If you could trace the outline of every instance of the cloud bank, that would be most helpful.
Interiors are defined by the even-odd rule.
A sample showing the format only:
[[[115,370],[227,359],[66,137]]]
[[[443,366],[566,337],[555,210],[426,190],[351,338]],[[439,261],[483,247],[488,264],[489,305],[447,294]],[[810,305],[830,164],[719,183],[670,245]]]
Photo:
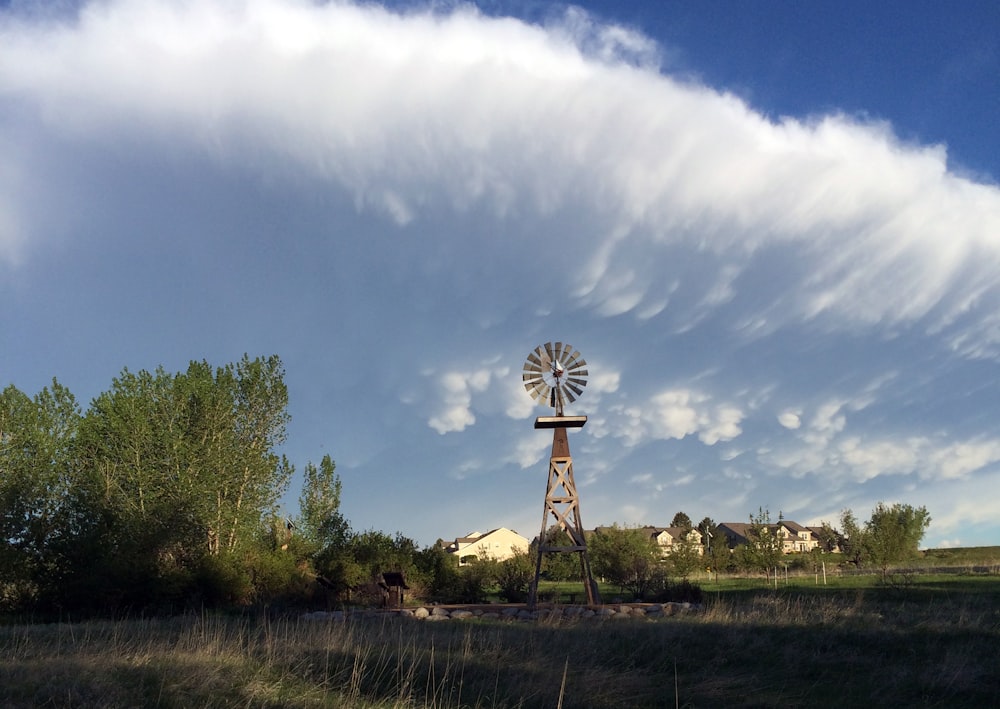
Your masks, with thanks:
[[[600,364],[580,405],[592,418],[584,438],[596,487],[606,480],[604,516],[626,508],[610,482],[615,475],[665,488],[663,479],[748,480],[730,499],[789,496],[806,504],[862,504],[930,482],[977,480],[997,469],[1000,441],[973,409],[990,399],[970,361],[994,364],[1000,353],[1000,188],[948,172],[946,147],[905,143],[887,125],[840,114],[769,118],[730,93],[673,76],[659,64],[662,49],[645,36],[571,9],[543,26],[483,13],[470,5],[392,11],[377,5],[296,0],[107,0],[48,15],[16,5],[0,15],[0,259],[7,294],[24,301],[39,282],[31,267],[51,252],[128,253],[153,274],[151,247],[165,250],[160,266],[188,253],[177,278],[209,290],[206,261],[266,279],[288,328],[331,318],[352,342],[329,344],[329,358],[363,351],[384,396],[420,422],[407,441],[442,457],[423,472],[454,464],[457,477],[474,482],[492,468],[448,459],[447,439],[475,435],[485,420],[494,433],[474,445],[493,450],[495,465],[532,465],[545,450],[535,439],[500,440],[533,413],[515,374],[524,354],[542,341],[571,336]],[[223,312],[244,301],[229,283],[207,298]],[[230,325],[232,338],[254,342],[250,321]],[[405,342],[409,365],[426,376],[405,377],[398,358]],[[128,192],[151,172],[162,176],[145,191]],[[743,519],[734,504],[716,503],[722,516]],[[323,316],[301,292],[323,295]],[[79,275],[80,292],[102,279]],[[819,478],[836,494],[820,495]],[[764,488],[775,475],[788,483]]]

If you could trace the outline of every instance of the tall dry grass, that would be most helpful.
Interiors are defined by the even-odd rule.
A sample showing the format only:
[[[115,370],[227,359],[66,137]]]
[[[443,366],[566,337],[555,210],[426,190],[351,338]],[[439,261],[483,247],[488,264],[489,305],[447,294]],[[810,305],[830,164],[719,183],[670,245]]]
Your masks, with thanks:
[[[343,622],[309,622],[296,618],[199,616],[0,627],[0,705],[12,707],[435,707],[543,707],[784,706],[834,707],[881,705],[979,707],[1000,705],[1000,580],[994,578],[919,582],[902,589],[887,588],[756,590],[710,595],[702,611],[656,620],[569,621],[555,618],[534,623],[448,621],[432,623],[374,615]]]

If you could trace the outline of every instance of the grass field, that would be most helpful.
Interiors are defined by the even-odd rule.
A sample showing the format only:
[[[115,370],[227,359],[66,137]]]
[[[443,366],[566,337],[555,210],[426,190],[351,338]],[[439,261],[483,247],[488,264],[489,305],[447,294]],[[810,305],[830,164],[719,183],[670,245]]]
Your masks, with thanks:
[[[1000,705],[1000,576],[991,573],[909,576],[898,586],[877,585],[871,577],[840,578],[824,587],[805,577],[774,590],[758,580],[735,579],[706,590],[704,607],[698,612],[651,621],[638,620],[509,622],[451,621],[432,623],[379,616],[341,623],[206,615],[171,618],[0,626],[0,705],[7,707],[559,707],[805,707],[910,706],[984,707]]]

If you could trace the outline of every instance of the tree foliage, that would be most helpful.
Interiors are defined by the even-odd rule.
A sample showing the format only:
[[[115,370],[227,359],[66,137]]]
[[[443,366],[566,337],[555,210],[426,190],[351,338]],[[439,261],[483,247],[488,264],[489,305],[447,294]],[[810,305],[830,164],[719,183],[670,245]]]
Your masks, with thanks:
[[[782,556],[782,542],[770,521],[770,516],[768,510],[760,508],[757,515],[750,515],[750,523],[746,533],[747,542],[737,547],[735,551],[736,563],[745,571],[755,571],[763,573],[768,580]]]
[[[501,599],[511,603],[521,603],[527,600],[531,583],[534,579],[535,567],[535,561],[530,553],[514,549],[512,556],[499,562],[497,570],[497,582]]]
[[[889,505],[880,502],[873,510],[870,519],[861,526],[851,509],[845,509],[841,515],[839,532],[824,522],[824,532],[828,529],[848,561],[858,567],[872,567],[880,570],[883,580],[887,578],[891,566],[915,556],[931,520],[929,512],[923,506],[916,508],[911,505],[899,503]]]
[[[324,455],[318,467],[310,462],[305,465],[303,473],[303,488],[299,499],[300,513],[296,527],[299,533],[320,553],[329,548],[342,548],[348,541],[351,527],[340,511],[342,483],[336,472],[336,466],[330,455]]]
[[[12,606],[103,609],[169,606],[201,596],[221,595],[205,591],[227,579],[233,591],[220,594],[227,597],[253,597],[241,590],[251,584],[246,558],[259,556],[268,536],[266,529],[293,470],[276,449],[285,438],[287,395],[280,358],[243,358],[237,363],[214,369],[205,362],[192,362],[185,372],[171,375],[164,370],[132,372],[126,369],[81,413],[70,393],[54,381],[33,400],[10,386],[0,396],[0,492],[3,504],[3,556],[17,579],[4,579],[5,599]]]
[[[716,576],[721,572],[725,572],[732,568],[734,561],[733,553],[728,545],[728,540],[724,532],[717,527],[712,530],[710,540],[706,547],[706,551],[710,568],[715,572]]]
[[[34,602],[40,591],[39,580],[46,575],[51,564],[48,545],[63,516],[63,501],[73,481],[75,469],[72,448],[81,415],[73,395],[54,379],[50,387],[45,387],[33,400],[12,385],[0,392],[0,607],[15,607]]]
[[[711,535],[714,535],[717,524],[711,518],[706,516],[698,523],[697,528],[702,536],[702,544],[707,547],[710,545]]]
[[[621,528],[616,525],[612,527],[600,528],[593,534],[588,542],[588,549],[593,570],[598,575],[634,594],[635,598],[642,598],[665,580],[665,568],[659,544],[641,529],[629,528]]]
[[[688,530],[693,528],[693,523],[690,517],[682,511],[678,511],[673,517],[670,526],[673,527],[682,528]]]
[[[553,581],[567,581],[580,579],[582,570],[578,553],[549,553],[543,555],[541,569],[546,578]],[[568,533],[558,525],[552,525],[546,530],[545,537],[547,546],[563,547],[572,546],[573,542]],[[537,542],[532,547],[532,553],[537,554]]]
[[[686,534],[681,540],[675,541],[671,548],[670,553],[667,559],[670,568],[676,576],[685,581],[689,579],[690,575],[702,565],[702,558],[703,548],[699,542],[689,539]]]

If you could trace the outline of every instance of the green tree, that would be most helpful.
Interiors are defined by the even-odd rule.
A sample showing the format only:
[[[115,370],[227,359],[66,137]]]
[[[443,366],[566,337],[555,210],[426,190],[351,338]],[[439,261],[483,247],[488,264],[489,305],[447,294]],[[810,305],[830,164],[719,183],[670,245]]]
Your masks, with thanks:
[[[564,581],[577,580],[581,578],[581,565],[579,555],[575,553],[548,553],[543,556],[541,568],[547,579],[554,581]],[[568,533],[558,525],[552,525],[546,531],[546,542],[548,546],[563,547],[572,546],[573,543]],[[537,553],[537,544],[533,544],[534,553]]]
[[[535,567],[535,562],[530,553],[514,549],[512,556],[499,562],[497,573],[497,583],[499,587],[500,597],[507,602],[516,603],[525,602],[528,597],[530,585],[534,579]]]
[[[203,581],[211,586],[245,568],[246,555],[259,546],[291,473],[291,466],[273,450],[284,441],[287,397],[279,358],[253,359],[244,356],[238,364],[214,369],[205,362],[192,362],[186,371],[172,376],[162,368],[134,373],[126,370],[112,382],[112,388],[96,397],[81,422],[74,446],[79,472],[65,502],[64,534],[56,539],[61,553],[58,584],[62,604],[85,600],[99,606],[141,606],[151,602],[179,603]],[[206,556],[232,555],[232,560],[208,563]],[[209,595],[246,598],[254,594],[213,592]]]
[[[594,573],[617,585],[623,590],[630,590],[636,598],[643,598],[664,576],[664,565],[659,545],[645,530],[633,528],[621,528],[616,525],[609,528],[600,528],[591,537],[587,545]]]
[[[286,435],[288,397],[281,360],[276,356],[251,359],[246,354],[235,367],[230,365],[217,371],[216,381],[233,402],[232,416],[233,456],[224,476],[220,475],[216,483],[219,535],[227,550],[234,551],[246,535],[259,526],[262,516],[276,509],[278,500],[286,488],[293,470],[284,456],[279,456],[274,450],[285,441]]]
[[[911,505],[896,503],[890,506],[880,502],[875,508],[866,526],[865,545],[870,562],[880,570],[883,580],[887,578],[889,566],[907,560],[917,555],[920,543],[931,521],[931,517],[925,507],[915,508]]]
[[[52,385],[31,399],[12,385],[0,392],[0,607],[19,607],[32,603],[39,593],[54,563],[51,541],[59,526],[66,492],[72,484],[75,471],[73,449],[81,415],[75,399],[68,390],[53,379]]]
[[[692,573],[702,565],[703,548],[699,542],[692,540],[685,534],[683,538],[672,545],[667,561],[674,574],[686,582]]]
[[[670,527],[676,527],[688,530],[693,528],[693,524],[691,518],[681,510],[674,515],[670,524]]]
[[[414,564],[419,577],[422,588],[416,593],[431,601],[446,602],[460,597],[461,593],[462,580],[457,558],[445,550],[446,545],[441,539],[436,544],[418,551],[414,557]]]
[[[708,548],[710,545],[712,536],[715,532],[716,524],[711,518],[706,516],[697,526],[698,531],[702,534],[702,545]]]
[[[819,548],[824,552],[830,553],[841,550],[841,536],[839,532],[827,522],[823,521],[819,530],[816,533],[819,543]]]
[[[842,511],[840,520],[841,526],[838,536],[838,545],[845,558],[856,567],[860,568],[866,561],[866,541],[864,528],[858,523],[854,514],[849,508]]]
[[[778,536],[775,528],[770,522],[769,512],[761,507],[757,516],[750,515],[750,524],[746,533],[747,543],[739,548],[738,558],[744,568],[748,570],[754,570],[762,572],[769,581],[771,574],[779,562],[782,556],[782,541]]]
[[[345,546],[350,535],[350,526],[340,511],[342,484],[334,462],[329,455],[324,455],[318,467],[310,462],[305,466],[303,488],[299,499],[300,513],[296,526],[299,533],[319,552],[331,547],[341,548]]]
[[[715,573],[717,579],[719,573],[729,571],[734,564],[733,554],[728,545],[728,540],[725,534],[716,527],[712,532],[709,545],[706,547],[708,556],[709,564]]]

